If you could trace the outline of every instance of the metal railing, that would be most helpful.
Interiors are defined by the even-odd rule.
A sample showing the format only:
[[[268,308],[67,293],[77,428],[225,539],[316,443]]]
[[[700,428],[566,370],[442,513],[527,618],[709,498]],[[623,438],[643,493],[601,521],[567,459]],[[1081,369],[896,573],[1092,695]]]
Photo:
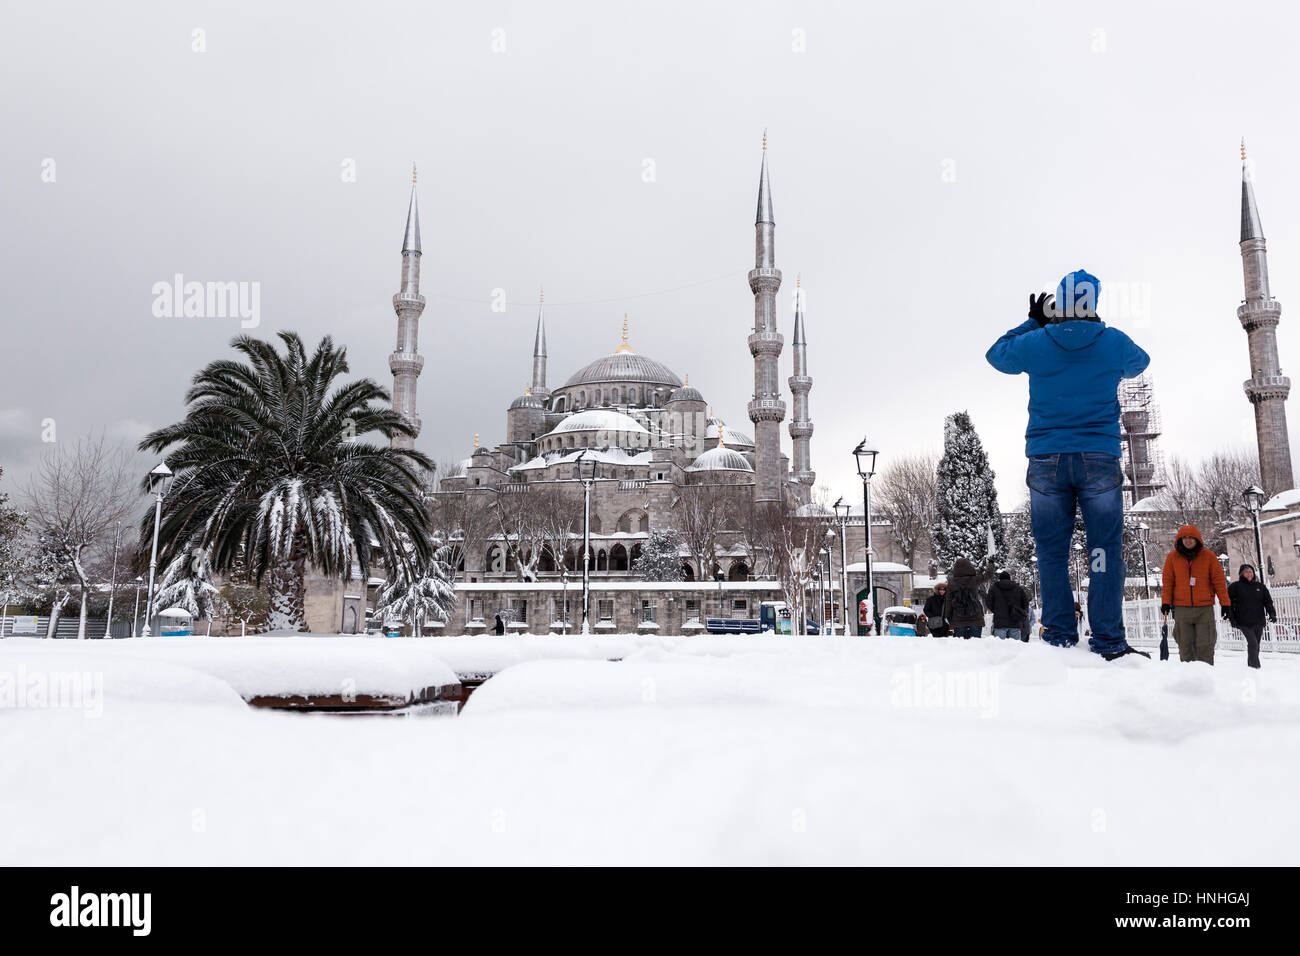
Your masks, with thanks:
[[[1279,621],[1266,625],[1261,642],[1261,653],[1300,653],[1300,587],[1288,586],[1270,590]],[[1159,599],[1124,601],[1123,616],[1126,635],[1129,644],[1136,647],[1157,647],[1161,639],[1162,618]],[[1221,618],[1217,604],[1213,610],[1216,617],[1218,647],[1245,651],[1247,645],[1243,634]],[[1172,616],[1168,620],[1171,655],[1178,654],[1173,632],[1174,623]]]

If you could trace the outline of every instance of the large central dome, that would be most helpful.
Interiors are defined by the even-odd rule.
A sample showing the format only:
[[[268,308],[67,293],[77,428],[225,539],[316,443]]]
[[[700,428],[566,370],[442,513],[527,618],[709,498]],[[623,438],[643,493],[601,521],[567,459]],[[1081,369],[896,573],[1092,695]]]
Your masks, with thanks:
[[[665,365],[648,357],[628,351],[620,351],[595,360],[579,370],[568,379],[565,387],[612,382],[634,382],[677,387],[682,385],[682,380]]]

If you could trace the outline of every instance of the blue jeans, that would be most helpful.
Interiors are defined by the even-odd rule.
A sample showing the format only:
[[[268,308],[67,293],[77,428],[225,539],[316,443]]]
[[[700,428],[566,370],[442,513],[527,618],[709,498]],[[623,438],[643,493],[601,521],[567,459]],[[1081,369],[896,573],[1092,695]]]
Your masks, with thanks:
[[[1018,641],[1022,640],[1022,631],[1020,628],[1002,627],[994,627],[993,632],[995,636],[1001,639],[1010,639]]]
[[[1090,650],[1100,654],[1119,652],[1127,647],[1121,607],[1126,569],[1122,554],[1123,506],[1121,465],[1118,457],[1102,453],[1064,453],[1029,457],[1027,480],[1043,607],[1040,620],[1045,629],[1043,641],[1060,647],[1078,644],[1080,625],[1075,616],[1070,578],[1071,545],[1077,505],[1085,526],[1088,570],[1089,574],[1088,615],[1091,627]]]
[[[982,637],[982,628],[974,626],[958,626],[953,628],[953,636],[955,637],[968,639],[974,637]]]

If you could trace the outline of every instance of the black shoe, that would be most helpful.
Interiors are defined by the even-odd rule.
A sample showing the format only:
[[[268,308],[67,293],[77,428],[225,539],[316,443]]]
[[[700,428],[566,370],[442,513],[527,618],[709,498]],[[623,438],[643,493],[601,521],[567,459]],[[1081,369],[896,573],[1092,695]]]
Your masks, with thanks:
[[[1148,659],[1152,659],[1150,653],[1138,650],[1130,646],[1121,651],[1101,655],[1105,660],[1112,661],[1129,654],[1134,654],[1142,656]]]

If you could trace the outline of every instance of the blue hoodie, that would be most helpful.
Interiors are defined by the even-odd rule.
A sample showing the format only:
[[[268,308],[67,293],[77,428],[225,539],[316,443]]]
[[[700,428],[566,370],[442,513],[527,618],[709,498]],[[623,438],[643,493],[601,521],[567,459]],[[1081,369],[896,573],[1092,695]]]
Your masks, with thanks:
[[[1007,374],[1029,373],[1029,419],[1026,435],[1026,455],[1097,452],[1120,456],[1120,413],[1117,392],[1120,379],[1139,376],[1149,366],[1149,356],[1124,333],[1099,321],[1072,320],[1041,327],[1031,319],[1004,334],[986,353],[987,361],[996,369]]]

